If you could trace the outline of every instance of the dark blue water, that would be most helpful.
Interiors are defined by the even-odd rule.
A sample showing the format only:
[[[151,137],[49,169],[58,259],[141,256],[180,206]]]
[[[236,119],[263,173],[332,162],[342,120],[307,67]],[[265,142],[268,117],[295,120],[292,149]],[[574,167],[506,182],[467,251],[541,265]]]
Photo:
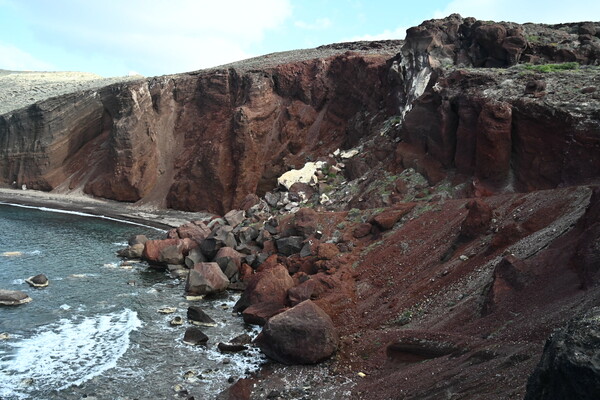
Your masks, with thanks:
[[[14,307],[0,307],[0,334],[7,333],[8,339],[0,340],[0,399],[77,399],[84,398],[111,399],[146,399],[171,398],[182,388],[198,398],[211,398],[228,385],[227,378],[243,376],[247,370],[255,370],[262,359],[254,353],[225,355],[216,351],[216,344],[248,331],[239,318],[230,314],[237,295],[226,294],[221,298],[191,303],[184,299],[182,283],[161,272],[152,271],[143,263],[124,265],[115,252],[124,247],[128,237],[134,234],[145,234],[150,237],[161,237],[163,233],[152,228],[75,215],[0,205],[0,288],[25,291],[34,300],[30,303]],[[217,327],[204,329],[210,340],[207,347],[192,347],[181,342],[186,326],[172,327],[167,323],[175,315],[184,316],[190,304],[201,305],[218,323]],[[23,280],[39,273],[47,274],[51,285],[42,289],[30,288]],[[164,306],[177,307],[177,313],[170,315],[161,314],[156,311]]]

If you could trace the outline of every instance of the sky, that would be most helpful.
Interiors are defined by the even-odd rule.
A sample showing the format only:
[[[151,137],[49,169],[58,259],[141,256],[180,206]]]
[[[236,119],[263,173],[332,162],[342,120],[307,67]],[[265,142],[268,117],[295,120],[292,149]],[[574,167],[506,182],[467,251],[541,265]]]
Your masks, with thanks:
[[[435,0],[427,1],[409,0],[223,0],[219,1],[193,0],[0,0],[0,69],[36,71],[81,71],[95,73],[106,77],[136,74],[155,76],[197,70],[274,52],[313,47],[325,44],[359,40],[404,39],[406,29],[428,19],[439,18],[455,13],[484,20],[550,23],[600,20],[600,1],[584,0]]]

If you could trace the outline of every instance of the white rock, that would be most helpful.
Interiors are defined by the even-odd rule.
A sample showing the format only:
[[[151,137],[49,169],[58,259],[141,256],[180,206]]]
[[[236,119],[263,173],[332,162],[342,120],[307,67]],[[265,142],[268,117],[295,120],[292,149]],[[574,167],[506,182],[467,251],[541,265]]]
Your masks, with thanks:
[[[283,186],[289,190],[292,185],[297,182],[309,184],[310,183],[316,183],[317,180],[315,175],[318,169],[322,167],[324,163],[319,161],[320,162],[307,162],[302,169],[288,171],[280,176],[277,181],[279,185]]]
[[[340,153],[340,157],[343,159],[349,159],[353,157],[359,153],[359,150],[357,149],[349,149],[351,150],[343,151]]]

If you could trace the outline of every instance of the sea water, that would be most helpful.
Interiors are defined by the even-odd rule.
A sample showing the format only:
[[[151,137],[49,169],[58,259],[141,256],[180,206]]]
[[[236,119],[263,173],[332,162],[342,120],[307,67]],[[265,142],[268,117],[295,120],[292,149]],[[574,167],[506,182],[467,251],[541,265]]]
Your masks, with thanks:
[[[225,342],[242,333],[257,333],[230,311],[238,296],[229,292],[218,298],[193,302],[184,300],[182,283],[163,272],[152,270],[145,263],[123,264],[115,252],[126,246],[127,238],[134,234],[145,234],[152,239],[162,237],[165,233],[152,228],[75,214],[10,206],[0,204],[0,288],[25,291],[34,301],[15,307],[0,306],[0,334],[8,334],[8,339],[0,339],[0,399],[135,399],[184,398],[189,394],[199,398],[212,398],[236,379],[256,370],[264,360],[256,351],[250,350],[237,354],[222,354],[215,348],[218,342]],[[217,326],[202,329],[209,337],[208,346],[190,346],[183,343],[182,338],[188,324],[173,327],[168,323],[176,314],[184,318],[189,305],[199,305],[217,322]],[[38,289],[27,286],[24,279],[43,272],[50,280],[49,287]],[[178,308],[175,314],[160,314],[157,310],[165,306]]]

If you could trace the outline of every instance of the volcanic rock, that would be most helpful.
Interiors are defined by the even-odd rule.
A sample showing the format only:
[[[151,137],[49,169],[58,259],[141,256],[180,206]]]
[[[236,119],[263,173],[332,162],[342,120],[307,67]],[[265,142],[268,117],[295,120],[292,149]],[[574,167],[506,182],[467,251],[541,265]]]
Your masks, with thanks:
[[[294,286],[294,282],[287,270],[282,264],[276,264],[275,266],[258,272],[250,277],[247,282],[247,287],[242,295],[234,307],[234,311],[241,312],[251,305],[263,302],[278,304],[284,307],[287,296],[287,291]]]
[[[479,198],[468,202],[465,207],[469,210],[467,215],[461,226],[460,232],[462,237],[469,239],[472,239],[486,232],[490,225],[493,216],[493,212],[490,206]]]
[[[392,228],[402,217],[408,213],[414,208],[414,204],[405,204],[394,207],[396,208],[386,210],[374,216],[370,222],[379,228],[384,231]]]
[[[223,272],[230,280],[239,274],[239,272],[243,255],[230,247],[221,247],[215,256],[214,260],[220,267]]]
[[[176,230],[179,238],[183,239],[188,238],[193,240],[199,244],[210,234],[210,230],[203,222],[195,223],[190,222],[186,224],[180,225]]]
[[[129,246],[133,246],[138,244],[142,244],[143,245],[149,239],[144,235],[132,235],[128,240],[128,244]]]
[[[45,287],[49,285],[49,281],[45,274],[39,274],[38,275],[30,277],[24,280],[31,286],[34,287]]]
[[[198,306],[189,306],[187,312],[187,317],[190,322],[195,325],[208,326],[216,326],[216,322]]]
[[[117,251],[117,255],[121,257],[133,259],[140,258],[142,257],[143,253],[145,247],[143,243],[138,243],[131,245],[124,249]]]
[[[190,271],[186,283],[185,290],[187,295],[195,296],[199,296],[221,292],[226,290],[229,284],[229,280],[216,262],[210,262],[208,263],[197,263]]]
[[[279,362],[286,364],[315,364],[328,358],[337,350],[338,338],[333,323],[328,315],[311,301],[307,300],[284,312],[273,317],[267,322],[262,331],[254,341],[266,355]]]
[[[560,328],[551,335],[546,342],[541,359],[535,370],[528,380],[525,400],[558,399],[565,399],[569,398],[587,400],[597,399],[600,388],[600,367],[599,363],[600,355],[600,308],[596,307],[591,309],[582,316],[572,319],[565,328]]]
[[[287,256],[298,253],[302,250],[303,245],[304,237],[300,236],[291,236],[283,238],[276,240],[277,250],[280,254]]]
[[[18,305],[30,302],[32,300],[26,293],[19,291],[0,289],[0,305]]]
[[[190,327],[186,329],[183,339],[183,342],[187,344],[194,345],[202,345],[208,343],[208,337],[198,328],[194,327]]]

